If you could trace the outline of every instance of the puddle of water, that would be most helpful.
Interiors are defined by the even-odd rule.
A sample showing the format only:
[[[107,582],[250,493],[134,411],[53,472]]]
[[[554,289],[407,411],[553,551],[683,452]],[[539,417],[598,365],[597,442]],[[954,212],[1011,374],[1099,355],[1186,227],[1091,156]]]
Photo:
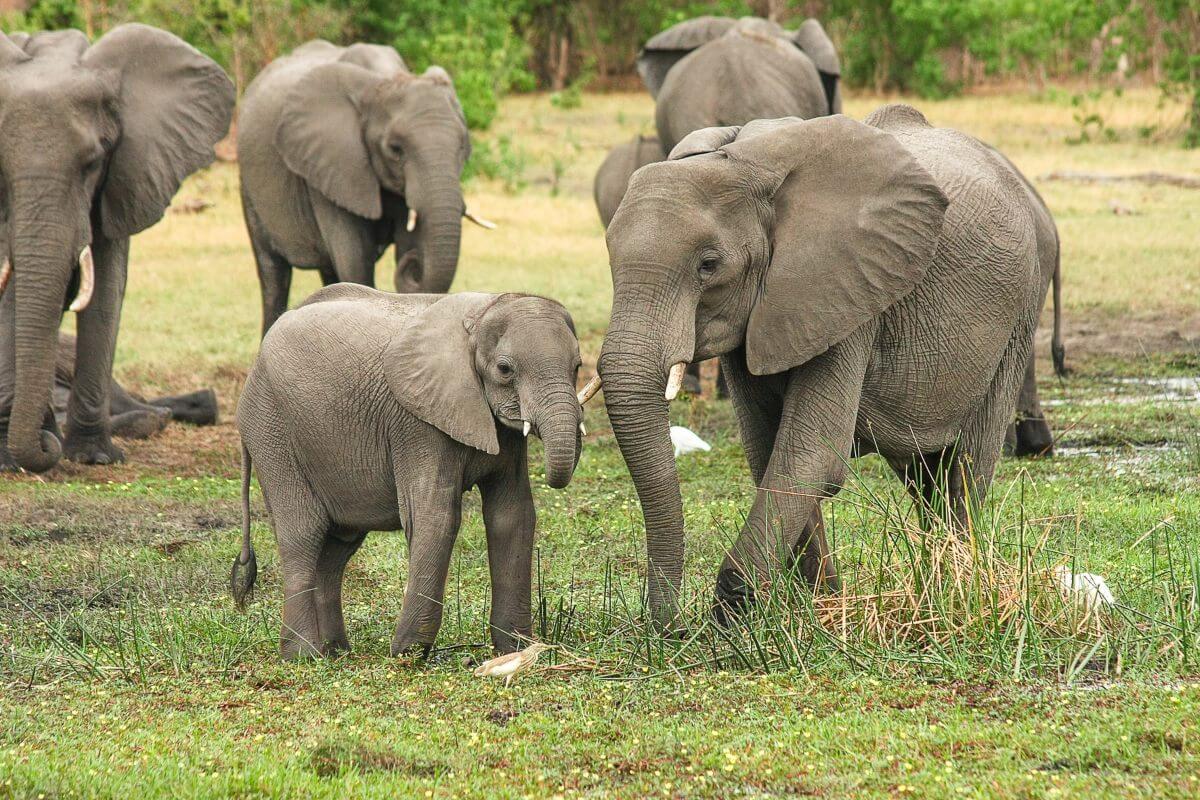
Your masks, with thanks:
[[[1163,378],[1123,378],[1109,381],[1108,386],[1112,387],[1113,393],[1109,395],[1084,399],[1055,399],[1043,401],[1043,405],[1049,407],[1063,406],[1069,404],[1078,406],[1125,405],[1148,402],[1167,402],[1200,403],[1200,377],[1178,376]],[[1149,393],[1140,393],[1138,389],[1147,389]]]

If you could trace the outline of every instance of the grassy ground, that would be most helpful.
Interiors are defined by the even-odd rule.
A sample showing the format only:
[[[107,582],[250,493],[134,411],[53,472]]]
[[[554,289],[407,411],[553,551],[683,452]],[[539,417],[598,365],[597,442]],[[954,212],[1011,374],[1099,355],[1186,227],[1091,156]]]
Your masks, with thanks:
[[[154,441],[124,443],[130,463],[109,468],[60,467],[45,477],[0,482],[0,796],[420,796],[767,797],[794,795],[1024,797],[1056,796],[1195,797],[1200,790],[1197,578],[1200,574],[1200,278],[1195,267],[1200,192],[1172,188],[1037,181],[1062,229],[1070,380],[1043,380],[1048,412],[1063,454],[1049,462],[1003,462],[988,513],[971,543],[914,533],[913,511],[876,458],[861,459],[853,485],[827,509],[847,590],[838,600],[789,593],[741,628],[724,635],[703,621],[715,567],[754,495],[726,402],[677,402],[672,414],[713,443],[713,451],[680,462],[687,518],[691,638],[664,642],[639,622],[642,533],[635,497],[600,407],[590,408],[585,456],[569,490],[538,489],[537,635],[564,647],[543,658],[547,668],[507,688],[477,681],[466,666],[484,653],[488,571],[477,499],[470,501],[451,576],[440,650],[428,664],[409,664],[386,655],[406,573],[402,536],[374,534],[351,565],[345,591],[354,654],[332,663],[289,665],[275,659],[280,588],[269,528],[256,495],[254,532],[261,563],[260,591],[246,616],[233,611],[224,587],[237,539],[236,433],[229,421],[210,429],[172,428]],[[489,174],[467,190],[472,207],[501,225],[494,233],[467,228],[457,289],[534,291],[562,299],[577,319],[589,365],[598,352],[610,302],[604,239],[590,197],[590,178],[608,146],[652,128],[650,100],[631,95],[584,96],[581,109],[557,109],[545,96],[513,97],[476,148]],[[173,215],[137,240],[117,363],[119,376],[146,392],[217,386],[228,421],[257,341],[258,290],[237,203],[235,167],[222,165],[188,182],[182,193],[215,203],[201,215]],[[1170,140],[1181,113],[1149,91],[1087,102],[1113,132],[1082,144],[1069,95],[1050,92],[918,103],[934,123],[959,127],[1000,146],[1032,178],[1058,170],[1200,172],[1200,157]],[[1063,562],[1107,576],[1118,598],[1114,614],[1084,617],[1051,588],[1045,571]],[[881,101],[851,97],[846,111],[861,118]],[[294,301],[316,286],[315,275],[299,275]],[[1113,199],[1137,213],[1115,216]]]

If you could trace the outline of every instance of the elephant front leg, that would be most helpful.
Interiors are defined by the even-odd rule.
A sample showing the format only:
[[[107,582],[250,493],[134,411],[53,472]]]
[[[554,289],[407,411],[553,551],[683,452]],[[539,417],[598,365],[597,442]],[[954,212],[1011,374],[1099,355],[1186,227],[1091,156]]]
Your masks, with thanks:
[[[435,477],[422,491],[412,492],[411,511],[405,525],[409,543],[409,574],[400,617],[393,637],[391,652],[395,656],[416,651],[427,655],[435,642],[442,621],[444,593],[453,545],[460,525],[462,491],[457,481],[439,486]]]
[[[496,653],[508,653],[520,649],[521,640],[532,634],[531,601],[531,564],[536,522],[536,515],[526,465],[523,460],[512,469],[480,485],[483,504],[483,514],[486,531],[491,584],[490,636]]]
[[[807,582],[815,587],[837,588],[837,578],[820,511],[820,501],[840,491],[853,443],[863,377],[867,361],[866,349],[847,341],[791,372],[783,402],[782,414],[776,439],[753,505],[743,529],[723,561],[718,576],[714,614],[722,623],[751,604],[757,593],[768,589],[796,565]]]
[[[113,444],[111,437],[110,402],[113,360],[125,287],[129,243],[127,239],[115,242],[97,238],[93,245],[96,281],[91,303],[78,315],[75,377],[67,412],[66,435],[63,450],[66,457],[78,462],[90,464],[108,464],[124,461],[124,453]]]

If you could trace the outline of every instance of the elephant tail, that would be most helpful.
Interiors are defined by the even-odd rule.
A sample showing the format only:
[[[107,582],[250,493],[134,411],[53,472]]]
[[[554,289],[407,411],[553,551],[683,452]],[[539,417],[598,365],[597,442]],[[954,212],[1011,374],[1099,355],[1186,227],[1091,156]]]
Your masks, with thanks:
[[[244,442],[241,447],[242,465],[241,506],[242,514],[242,546],[240,554],[234,559],[230,579],[230,590],[238,610],[245,610],[246,602],[252,593],[257,575],[257,562],[251,539],[250,516],[250,487],[252,471],[252,458]]]
[[[1065,377],[1070,373],[1065,364],[1065,349],[1062,338],[1061,263],[1061,244],[1056,242],[1056,255],[1055,266],[1052,278],[1053,304],[1053,315],[1054,315],[1051,350],[1055,372],[1060,378]]]

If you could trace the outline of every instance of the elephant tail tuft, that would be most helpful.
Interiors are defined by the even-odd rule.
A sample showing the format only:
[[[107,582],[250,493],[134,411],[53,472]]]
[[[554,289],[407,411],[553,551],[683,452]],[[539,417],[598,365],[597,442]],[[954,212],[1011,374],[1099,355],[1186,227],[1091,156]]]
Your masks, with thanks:
[[[250,526],[250,486],[252,470],[252,460],[249,452],[243,442],[242,447],[242,488],[241,492],[242,510],[242,548],[240,554],[234,559],[230,577],[230,590],[237,608],[244,611],[248,600],[252,593],[257,575],[257,562],[251,539]]]

